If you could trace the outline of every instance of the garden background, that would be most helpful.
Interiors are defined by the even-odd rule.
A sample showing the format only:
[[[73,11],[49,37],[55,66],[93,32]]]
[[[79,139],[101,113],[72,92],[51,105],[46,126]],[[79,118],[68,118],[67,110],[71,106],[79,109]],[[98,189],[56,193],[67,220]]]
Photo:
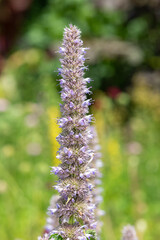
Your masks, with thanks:
[[[55,139],[59,132],[56,120],[59,115],[59,93],[60,89],[57,81],[57,69],[60,65],[59,58],[57,51],[62,41],[64,27],[71,23],[77,25],[81,30],[85,47],[89,47],[87,59],[88,70],[85,75],[95,80],[91,82],[94,102],[90,110],[94,115],[102,151],[103,167],[103,180],[102,184],[104,200],[101,207],[107,212],[103,218],[102,240],[121,240],[121,228],[128,223],[135,225],[139,240],[155,240],[160,239],[160,182],[159,178],[160,172],[160,67],[160,4],[159,0],[40,0],[0,0],[0,137],[0,238],[4,240],[33,240],[42,234],[48,205],[53,192],[52,186],[55,179],[50,173],[50,166],[59,164],[55,158],[58,148],[58,144]]]

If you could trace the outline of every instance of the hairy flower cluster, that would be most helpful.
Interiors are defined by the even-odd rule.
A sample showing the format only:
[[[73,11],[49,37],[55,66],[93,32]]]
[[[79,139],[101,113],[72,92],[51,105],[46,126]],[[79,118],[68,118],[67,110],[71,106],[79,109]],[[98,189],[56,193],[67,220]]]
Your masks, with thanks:
[[[122,240],[138,240],[135,229],[133,226],[129,225],[128,225],[124,227],[122,231]]]
[[[90,138],[89,145],[90,149],[94,151],[93,159],[89,165],[89,167],[96,168],[96,172],[95,177],[91,182],[89,185],[90,190],[92,190],[92,194],[93,202],[94,203],[96,207],[95,212],[95,218],[97,222],[97,226],[96,230],[99,236],[101,229],[102,222],[98,219],[105,213],[100,209],[98,207],[102,200],[101,194],[102,190],[101,186],[100,188],[102,174],[100,173],[100,169],[103,165],[102,161],[101,160],[100,146],[98,142],[98,137],[96,132],[96,128],[93,126],[91,126],[90,129],[93,136],[91,140]],[[58,220],[55,214],[52,214],[49,210],[48,215],[48,216],[46,220],[45,231],[43,232],[48,233],[49,233],[53,231],[58,225]],[[49,209],[55,209],[57,204],[58,196],[59,195],[53,195],[51,199]],[[87,189],[83,186],[81,194],[85,195],[87,193]],[[65,188],[64,190],[62,185],[62,191],[65,191]],[[78,181],[77,183],[77,188],[78,186]],[[71,183],[74,185],[75,185],[75,183]],[[80,230],[83,231],[83,228]],[[64,188],[66,184],[64,184]],[[70,182],[70,181],[71,180],[67,181]],[[57,186],[54,187],[57,188]]]
[[[54,219],[58,219],[59,225],[47,235],[44,238],[51,237],[56,234],[57,236],[60,235],[63,239],[74,240],[85,240],[89,239],[91,235],[88,231],[94,232],[96,225],[94,216],[95,206],[92,200],[92,191],[93,185],[90,183],[96,174],[96,169],[90,166],[90,164],[93,158],[93,152],[89,146],[90,141],[93,136],[90,129],[90,124],[92,120],[92,116],[88,114],[90,103],[91,105],[91,100],[86,98],[86,94],[90,93],[90,91],[86,84],[91,80],[88,78],[84,78],[84,71],[87,67],[84,65],[86,48],[83,48],[83,43],[80,37],[80,30],[70,24],[69,28],[65,28],[63,43],[59,51],[63,58],[60,61],[62,66],[58,70],[61,77],[59,80],[61,88],[61,98],[63,103],[61,105],[61,113],[62,117],[58,120],[59,127],[63,129],[61,133],[57,138],[60,146],[57,157],[62,163],[57,167],[52,167],[51,172],[57,175],[58,179],[57,183],[54,187],[59,193],[60,196],[55,206],[51,205],[49,209],[49,216],[48,221],[52,223],[47,225],[47,227],[52,228]]]

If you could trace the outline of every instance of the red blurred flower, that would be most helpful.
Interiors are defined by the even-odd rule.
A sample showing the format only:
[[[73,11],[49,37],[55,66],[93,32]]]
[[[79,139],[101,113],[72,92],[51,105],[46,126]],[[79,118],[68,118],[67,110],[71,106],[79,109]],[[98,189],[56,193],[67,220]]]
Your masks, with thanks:
[[[118,87],[112,86],[108,88],[107,93],[109,97],[113,99],[117,98],[121,91]]]

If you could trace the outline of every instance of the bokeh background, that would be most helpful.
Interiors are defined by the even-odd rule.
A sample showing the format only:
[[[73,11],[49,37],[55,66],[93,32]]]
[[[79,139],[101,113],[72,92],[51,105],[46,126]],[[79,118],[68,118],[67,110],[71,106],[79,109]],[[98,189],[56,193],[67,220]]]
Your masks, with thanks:
[[[59,115],[59,87],[56,80],[57,76],[57,69],[60,65],[57,50],[62,41],[64,27],[71,23],[76,25],[81,29],[85,47],[90,47],[86,63],[90,69],[85,74],[93,79],[92,87],[94,103],[90,110],[94,114],[103,156],[103,193],[104,201],[101,207],[107,212],[103,218],[102,240],[120,240],[122,226],[128,223],[135,225],[140,240],[156,240],[160,238],[160,137],[160,0],[154,0],[4,0],[0,0],[0,154],[0,238],[4,240],[33,240],[42,234],[46,216],[46,211],[53,192],[52,186],[55,179],[50,173],[50,166],[58,164],[55,155],[59,146],[55,139],[59,132],[56,120]]]

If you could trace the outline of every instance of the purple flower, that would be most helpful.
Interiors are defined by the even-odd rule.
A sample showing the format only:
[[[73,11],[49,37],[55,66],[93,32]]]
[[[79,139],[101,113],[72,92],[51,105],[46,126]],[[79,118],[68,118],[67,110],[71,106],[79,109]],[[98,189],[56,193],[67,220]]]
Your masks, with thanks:
[[[84,153],[87,149],[86,145],[85,147],[84,145],[81,149],[80,147],[80,151]]]
[[[79,124],[82,126],[84,126],[86,123],[85,119],[83,118],[79,120]]]
[[[63,188],[57,185],[53,187],[55,188],[54,189],[58,191],[59,193],[63,191]]]
[[[62,73],[62,69],[60,68],[58,68],[58,75],[61,75]]]
[[[52,215],[53,214],[56,213],[57,209],[48,209]]]
[[[93,188],[93,185],[91,184],[87,185],[89,186],[90,192]]]
[[[63,149],[65,154],[70,158],[72,154],[72,150],[65,147],[64,149]]]
[[[75,137],[77,140],[79,138],[79,134],[76,134]]]
[[[91,99],[87,100],[82,103],[82,107],[86,107],[90,105],[91,105],[90,100]]]
[[[70,108],[74,108],[74,106],[73,102],[69,102],[71,103],[69,104]]]
[[[62,170],[61,167],[52,167],[51,173],[52,172],[56,175]]]
[[[95,222],[91,224],[92,229],[95,229],[97,225],[97,222]]]
[[[82,158],[78,158],[79,164],[82,164],[83,163],[83,159]]]
[[[56,205],[57,209],[61,208],[60,207],[60,206],[57,202]]]
[[[92,168],[88,169],[87,171],[85,171],[83,175],[87,178],[90,178],[94,176],[96,172],[96,169]]]
[[[64,47],[60,47],[59,49],[59,53],[63,54],[65,52],[65,48]]]
[[[80,236],[79,235],[78,240],[86,240],[88,239],[84,236]]]

